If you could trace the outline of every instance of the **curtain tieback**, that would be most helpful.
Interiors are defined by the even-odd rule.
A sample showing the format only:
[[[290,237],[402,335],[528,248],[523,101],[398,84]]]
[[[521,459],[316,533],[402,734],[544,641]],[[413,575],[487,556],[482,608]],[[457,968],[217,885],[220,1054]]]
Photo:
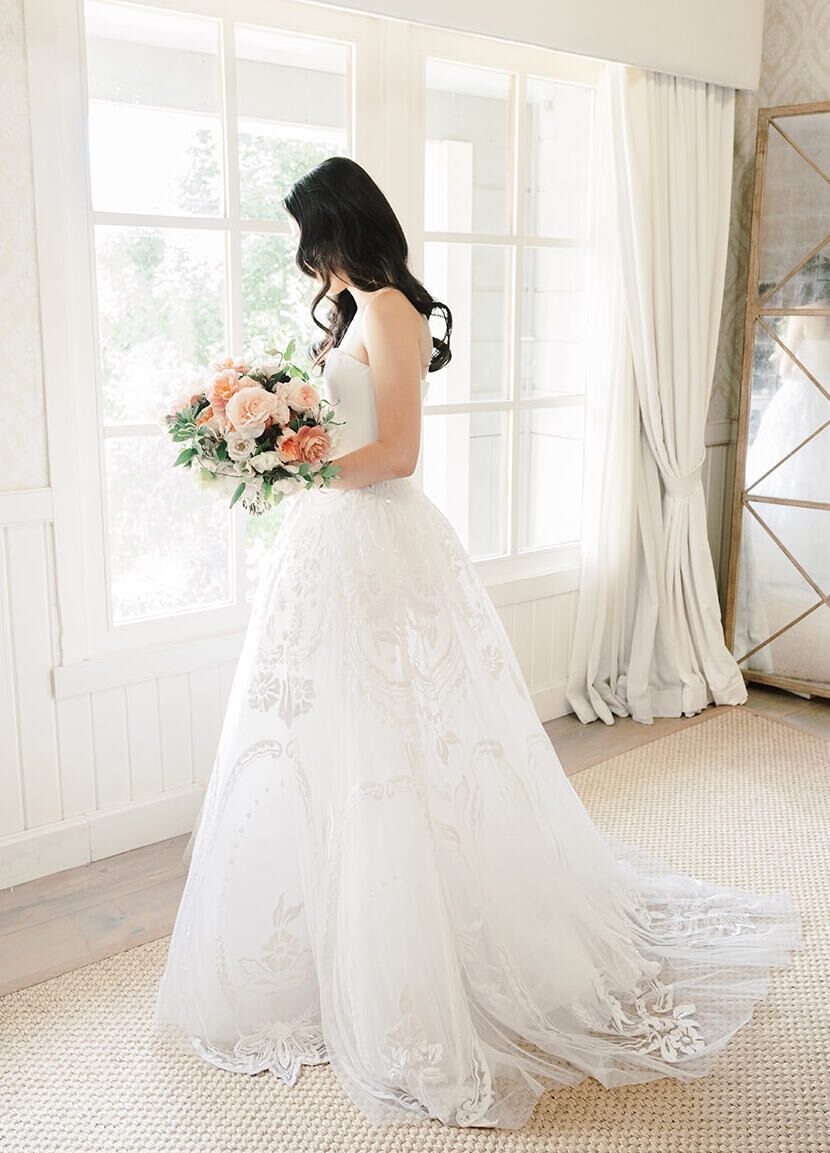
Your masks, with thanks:
[[[667,496],[677,499],[691,496],[702,478],[703,460],[699,465],[688,473],[678,476],[671,474],[662,474],[665,492]]]

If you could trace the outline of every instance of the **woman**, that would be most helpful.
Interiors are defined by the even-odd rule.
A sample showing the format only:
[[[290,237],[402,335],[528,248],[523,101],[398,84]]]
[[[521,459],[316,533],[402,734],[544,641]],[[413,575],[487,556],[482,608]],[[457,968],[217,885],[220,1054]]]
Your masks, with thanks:
[[[223,1069],[251,1074],[268,1069],[292,1086],[303,1065],[328,1061],[350,1097],[375,1124],[440,1121],[457,1126],[520,1127],[544,1090],[593,1076],[606,1086],[703,1075],[767,989],[769,966],[787,964],[789,950],[800,945],[800,921],[789,894],[762,895],[700,881],[598,832],[563,770],[537,714],[495,607],[449,521],[410,478],[419,456],[421,411],[429,373],[448,363],[451,316],[408,271],[406,239],[386,198],[363,169],[350,159],[332,156],[298,181],[284,200],[298,244],[297,262],[335,307],[316,355],[325,364],[323,394],[338,404],[343,434],[335,457],[342,469],[331,490],[304,489],[293,498],[258,590],[233,684],[156,1006],[154,1027]],[[436,307],[445,314],[445,337],[433,339],[426,319]]]

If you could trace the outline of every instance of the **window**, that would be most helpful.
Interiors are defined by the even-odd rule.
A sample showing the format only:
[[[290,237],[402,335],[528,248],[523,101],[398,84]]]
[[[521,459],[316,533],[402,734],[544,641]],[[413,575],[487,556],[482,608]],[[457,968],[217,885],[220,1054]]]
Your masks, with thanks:
[[[594,89],[592,85],[531,74],[527,68],[488,67],[429,55],[429,37],[425,37],[424,263],[428,287],[454,310],[453,360],[428,392],[424,425],[424,488],[452,521],[473,559],[506,558],[549,569],[580,536],[585,371],[587,211]]]
[[[431,379],[425,408],[422,465],[416,480],[452,521],[485,578],[518,576],[577,564],[583,434],[586,210],[596,62],[550,51],[288,0],[235,0],[232,12],[211,0],[194,0],[186,12],[160,3],[82,0],[55,13],[48,0],[28,0],[44,337],[50,409],[68,435],[50,438],[56,499],[56,533],[65,663],[155,644],[235,632],[245,625],[260,560],[274,542],[285,509],[259,519],[201,493],[172,462],[176,452],[158,419],[204,365],[219,355],[256,352],[282,331],[307,344],[318,335],[307,308],[314,289],[293,264],[295,245],[279,201],[296,177],[330,154],[352,155],[374,175],[394,206],[409,240],[412,271],[453,311],[452,363]],[[49,176],[55,166],[64,179],[58,192]],[[62,61],[60,86],[52,83],[55,59]]]
[[[313,335],[307,305],[308,290],[293,262],[294,245],[279,201],[295,178],[327,155],[346,152],[348,45],[239,23],[225,28],[218,19],[105,0],[87,0],[84,6],[87,62],[90,191],[94,239],[98,353],[104,445],[102,481],[111,625],[117,627],[137,620],[230,605],[253,594],[258,561],[274,539],[286,507],[265,518],[229,512],[226,505],[188,485],[182,471],[172,469],[171,444],[157,418],[202,367],[215,358],[264,348],[281,322],[308,341]]]

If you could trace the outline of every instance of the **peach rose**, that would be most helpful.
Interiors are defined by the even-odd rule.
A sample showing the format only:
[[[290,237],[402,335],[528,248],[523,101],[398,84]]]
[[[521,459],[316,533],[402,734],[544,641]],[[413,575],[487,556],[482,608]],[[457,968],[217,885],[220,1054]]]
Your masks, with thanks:
[[[269,393],[272,401],[271,413],[273,420],[282,426],[287,425],[291,418],[291,414],[284,396],[279,393]]]
[[[328,433],[319,427],[309,426],[303,426],[297,431],[296,438],[300,452],[300,460],[308,462],[316,462],[325,459],[331,447],[331,439]]]
[[[289,405],[296,410],[300,411],[315,408],[319,402],[320,398],[318,391],[309,383],[296,378],[286,390],[284,394]]]
[[[259,385],[252,387],[243,387],[234,393],[227,402],[225,409],[226,415],[236,429],[264,428],[269,417],[275,414],[279,399]]]
[[[225,409],[227,402],[240,389],[239,378],[235,370],[230,368],[218,374],[207,390],[205,395],[215,410],[221,411]]]
[[[213,362],[213,368],[216,373],[220,373],[226,370],[234,369],[239,373],[247,373],[249,370],[245,362],[239,358],[226,357]]]
[[[209,430],[219,435],[223,435],[228,428],[228,422],[223,412],[215,412],[211,418],[205,423],[204,427]]]
[[[289,462],[300,461],[301,459],[299,442],[295,434],[286,434],[276,440],[276,447],[281,456],[284,460]]]
[[[196,419],[196,425],[199,426],[210,420],[214,415],[213,408],[209,405],[199,413]]]
[[[177,413],[189,406],[194,408],[203,394],[189,390],[180,394],[171,401],[170,413]]]

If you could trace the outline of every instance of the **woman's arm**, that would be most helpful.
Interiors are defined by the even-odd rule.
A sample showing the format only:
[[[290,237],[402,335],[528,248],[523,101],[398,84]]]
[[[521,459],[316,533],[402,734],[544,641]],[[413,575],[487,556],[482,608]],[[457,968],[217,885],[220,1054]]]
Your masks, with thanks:
[[[411,475],[416,467],[420,446],[421,400],[421,316],[402,292],[383,292],[366,307],[362,321],[363,338],[371,367],[377,418],[377,440],[335,459],[341,471],[331,482],[331,488],[348,489],[362,487],[381,480]]]

